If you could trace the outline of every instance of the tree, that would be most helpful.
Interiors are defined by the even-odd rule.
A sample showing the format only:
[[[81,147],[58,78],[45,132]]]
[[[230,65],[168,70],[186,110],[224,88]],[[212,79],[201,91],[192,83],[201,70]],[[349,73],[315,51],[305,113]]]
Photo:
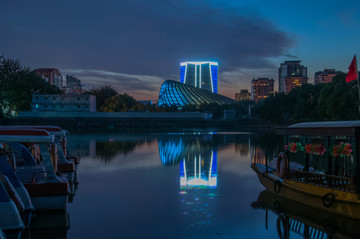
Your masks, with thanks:
[[[318,100],[321,90],[326,84],[315,84],[317,85],[309,84],[305,84],[300,87],[294,89],[289,93],[288,98],[288,102],[291,106],[291,114],[292,118],[296,121],[315,121],[321,119],[318,114],[317,109]]]
[[[348,83],[345,82],[346,73],[340,73],[334,77],[332,83],[326,84],[321,90],[319,98],[317,104],[317,111],[321,119],[328,120],[353,120],[359,118],[358,105],[359,107],[359,98],[357,86],[357,82],[353,81]]]
[[[126,94],[120,94],[111,97],[106,100],[105,101],[102,106],[101,105],[100,111],[107,112],[126,112],[132,109],[137,103],[134,98],[130,96],[125,93]]]
[[[104,106],[105,101],[112,97],[117,95],[118,94],[116,90],[112,87],[108,85],[93,89],[87,92],[87,94],[94,95],[96,96],[96,105],[97,111],[101,111],[100,109],[104,107],[103,104]]]
[[[292,111],[291,109],[291,105],[288,101],[289,97],[283,93],[275,93],[277,94],[273,95],[258,103],[255,107],[254,113],[260,118],[268,121],[273,123],[282,124],[286,124],[290,122],[292,120],[291,115]]]
[[[2,56],[0,59],[0,112],[6,115],[9,115],[13,112],[21,111],[30,110],[30,107],[33,94],[61,94],[62,92],[58,87],[51,85],[27,67],[23,67],[18,60],[7,59]]]

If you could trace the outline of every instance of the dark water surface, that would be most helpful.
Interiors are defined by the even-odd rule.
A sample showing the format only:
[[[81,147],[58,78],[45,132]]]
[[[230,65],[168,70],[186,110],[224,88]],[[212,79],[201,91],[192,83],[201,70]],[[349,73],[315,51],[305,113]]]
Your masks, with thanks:
[[[250,165],[255,153],[271,151],[272,146],[265,136],[261,138],[249,133],[223,133],[184,134],[147,134],[71,135],[69,139],[69,148],[74,155],[78,155],[81,159],[77,174],[79,184],[73,202],[69,204],[70,227],[67,232],[67,238],[279,238],[276,226],[278,215],[270,210],[256,209],[253,203],[258,200],[259,195],[264,189]],[[303,238],[296,233],[291,232],[291,238]],[[262,141],[268,143],[261,147]]]

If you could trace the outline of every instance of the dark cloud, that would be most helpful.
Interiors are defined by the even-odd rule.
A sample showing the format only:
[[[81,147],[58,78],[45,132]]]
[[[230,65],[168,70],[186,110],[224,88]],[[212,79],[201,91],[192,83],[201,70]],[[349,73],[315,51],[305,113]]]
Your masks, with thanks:
[[[87,68],[94,68],[136,74],[147,74],[166,75],[178,70],[178,63],[183,60],[206,59],[219,60],[224,67],[260,67],[267,63],[266,58],[284,55],[292,42],[288,35],[278,30],[267,20],[253,14],[248,16],[242,11],[235,9],[213,7],[206,1],[197,2],[196,5],[184,0],[161,0],[145,1],[133,0],[111,1],[86,1],[26,1],[20,2],[14,0],[4,4],[1,8],[1,27],[6,37],[1,40],[6,47],[6,52],[16,55],[35,65],[54,64],[64,67]]]
[[[255,14],[247,13],[246,9],[234,8],[227,7],[225,2],[222,7],[213,5],[208,1],[172,0],[164,0],[142,1],[138,0],[104,1],[97,0],[63,1],[11,1],[3,2],[0,11],[0,28],[2,35],[0,39],[0,53],[6,56],[20,59],[23,63],[32,67],[56,67],[60,69],[98,69],[111,72],[120,72],[133,75],[151,75],[166,78],[171,75],[179,73],[179,62],[189,60],[216,60],[220,62],[221,71],[231,71],[238,68],[253,69],[273,67],[269,58],[289,55],[288,50],[294,41],[292,36],[277,29],[269,20]],[[119,77],[118,81],[125,82],[132,81]],[[142,84],[143,89],[148,87]]]

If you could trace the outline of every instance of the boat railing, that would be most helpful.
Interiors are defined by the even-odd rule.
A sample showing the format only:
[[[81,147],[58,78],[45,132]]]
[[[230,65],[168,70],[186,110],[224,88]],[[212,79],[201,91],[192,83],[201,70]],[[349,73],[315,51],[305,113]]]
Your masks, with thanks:
[[[293,169],[289,169],[287,176],[287,179],[298,182],[302,182],[304,183],[311,184],[319,186],[331,188],[344,191],[353,192],[354,192],[354,188],[353,179],[348,177],[344,177],[332,175],[328,175],[317,173],[298,170]]]
[[[320,229],[317,228],[306,224],[303,222],[298,220],[291,217],[289,217],[289,222],[290,230],[291,230],[296,233],[305,237],[303,238],[314,238],[319,239],[328,238],[329,235],[325,232]]]

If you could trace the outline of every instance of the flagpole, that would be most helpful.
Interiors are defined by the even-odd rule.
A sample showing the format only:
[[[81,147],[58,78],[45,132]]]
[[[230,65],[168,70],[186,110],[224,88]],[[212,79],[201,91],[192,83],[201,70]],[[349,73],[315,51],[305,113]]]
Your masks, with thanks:
[[[360,82],[358,81],[360,81],[359,77],[359,73],[357,72],[358,77],[357,78],[358,91],[359,97],[359,107],[358,105],[359,109],[359,113],[360,111]]]
[[[359,80],[360,82],[359,75],[357,66],[356,53],[355,55],[355,67],[357,78],[358,91],[359,97],[359,107],[358,105],[359,109],[359,113],[360,111],[360,84]]]

